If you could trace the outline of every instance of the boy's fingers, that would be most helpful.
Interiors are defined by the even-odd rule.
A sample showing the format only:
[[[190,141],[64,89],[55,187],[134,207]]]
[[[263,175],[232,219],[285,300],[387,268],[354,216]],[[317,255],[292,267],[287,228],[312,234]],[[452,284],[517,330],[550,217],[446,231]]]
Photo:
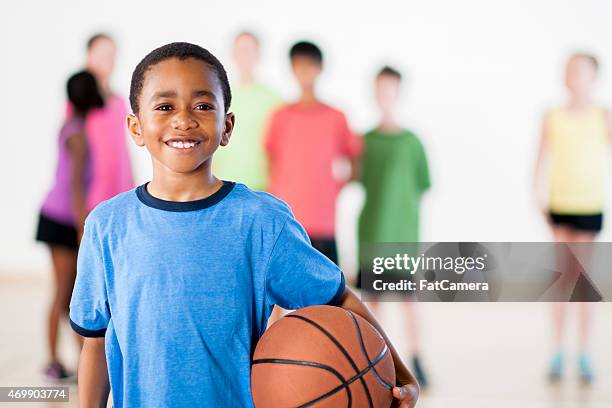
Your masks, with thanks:
[[[401,401],[402,401],[409,396],[409,394],[407,390],[403,387],[394,387],[393,392],[393,394],[394,398],[398,399]],[[403,408],[403,404],[399,406]]]
[[[394,398],[398,400],[394,406],[401,408],[409,408],[413,407],[416,401],[414,401],[416,395],[412,391],[414,390],[408,388],[404,386],[405,387],[394,387],[392,391]]]

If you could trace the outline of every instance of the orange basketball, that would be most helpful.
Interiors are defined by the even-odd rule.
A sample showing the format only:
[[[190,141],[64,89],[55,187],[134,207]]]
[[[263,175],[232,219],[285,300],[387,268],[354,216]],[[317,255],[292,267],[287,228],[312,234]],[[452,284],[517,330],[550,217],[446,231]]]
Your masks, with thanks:
[[[313,306],[301,309],[285,316],[268,329],[257,344],[252,363],[251,384],[253,400],[256,408],[311,407],[389,407],[393,399],[391,390],[395,382],[395,371],[390,351],[380,333],[363,318],[347,310],[330,306]]]

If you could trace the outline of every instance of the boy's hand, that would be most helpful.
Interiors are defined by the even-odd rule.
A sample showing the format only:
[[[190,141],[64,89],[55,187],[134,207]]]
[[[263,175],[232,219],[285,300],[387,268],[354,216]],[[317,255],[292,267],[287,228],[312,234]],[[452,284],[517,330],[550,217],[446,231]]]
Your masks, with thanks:
[[[418,397],[418,387],[414,384],[406,384],[400,387],[394,387],[392,391],[395,399],[392,406],[398,408],[411,408],[415,407]]]

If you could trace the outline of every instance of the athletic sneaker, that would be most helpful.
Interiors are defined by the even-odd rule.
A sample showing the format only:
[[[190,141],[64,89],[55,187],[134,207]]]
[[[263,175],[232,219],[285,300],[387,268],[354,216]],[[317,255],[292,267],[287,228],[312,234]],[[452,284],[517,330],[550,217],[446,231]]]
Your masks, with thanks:
[[[549,379],[552,381],[558,381],[561,379],[563,367],[563,354],[561,351],[557,351],[553,356],[550,363],[549,374]]]
[[[412,359],[412,364],[414,372],[415,377],[419,384],[421,388],[426,388],[428,384],[427,378],[420,362],[420,360],[418,356],[414,356]]]
[[[585,353],[581,353],[578,360],[579,372],[580,379],[586,384],[590,384],[593,382],[594,376],[590,357]]]
[[[45,370],[45,375],[48,381],[55,382],[59,382],[67,380],[70,376],[70,375],[62,364],[58,362],[51,362]]]

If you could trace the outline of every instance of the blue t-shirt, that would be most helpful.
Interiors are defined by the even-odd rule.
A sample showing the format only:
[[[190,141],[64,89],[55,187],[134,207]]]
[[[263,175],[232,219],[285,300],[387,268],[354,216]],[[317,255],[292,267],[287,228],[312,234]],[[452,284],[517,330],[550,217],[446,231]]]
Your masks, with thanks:
[[[169,202],[151,196],[144,185],[100,204],[88,217],[78,257],[78,272],[70,306],[71,325],[81,336],[104,336],[108,370],[115,407],[253,407],[250,389],[250,360],[257,341],[264,331],[273,305],[292,310],[315,304],[337,304],[344,290],[344,276],[336,266],[311,246],[304,230],[295,219],[287,205],[269,194],[253,192],[243,185],[225,182],[221,189],[208,198],[189,202]]]

